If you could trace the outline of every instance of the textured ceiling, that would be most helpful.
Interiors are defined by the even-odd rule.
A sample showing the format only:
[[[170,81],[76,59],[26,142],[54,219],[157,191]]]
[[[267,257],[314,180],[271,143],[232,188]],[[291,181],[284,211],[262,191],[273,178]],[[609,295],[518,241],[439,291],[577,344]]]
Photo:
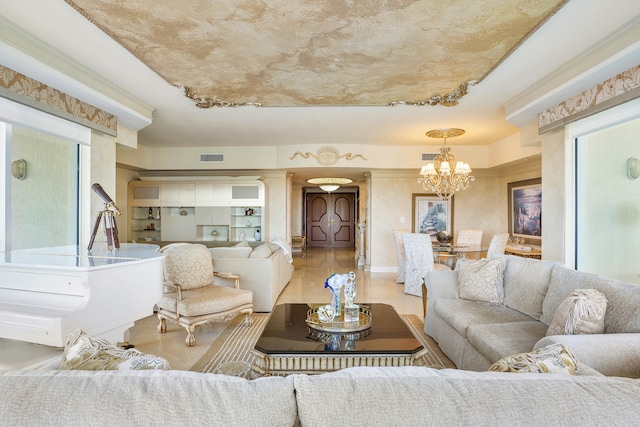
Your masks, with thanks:
[[[65,0],[170,84],[188,89],[186,93],[203,107],[257,103],[264,106],[387,105],[398,102],[434,104],[459,90],[458,96],[463,96],[468,82],[479,82],[562,5],[565,0],[396,0],[318,0],[308,1],[263,0],[214,1],[205,0]]]

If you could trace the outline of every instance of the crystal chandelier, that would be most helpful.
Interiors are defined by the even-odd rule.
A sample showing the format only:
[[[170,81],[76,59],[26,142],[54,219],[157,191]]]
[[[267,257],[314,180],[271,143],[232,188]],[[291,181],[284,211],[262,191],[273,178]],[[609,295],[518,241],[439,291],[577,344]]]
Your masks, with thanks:
[[[433,159],[433,162],[423,166],[420,173],[422,177],[418,179],[418,183],[422,184],[423,189],[428,192],[435,193],[443,200],[447,200],[454,195],[456,191],[466,190],[471,182],[476,178],[470,175],[471,171],[469,164],[460,161],[456,162],[455,156],[451,154],[450,149],[446,144],[447,138],[456,137],[465,133],[464,129],[449,128],[451,129],[437,129],[426,132],[426,136],[433,138],[444,138],[443,146],[440,149],[440,154]]]

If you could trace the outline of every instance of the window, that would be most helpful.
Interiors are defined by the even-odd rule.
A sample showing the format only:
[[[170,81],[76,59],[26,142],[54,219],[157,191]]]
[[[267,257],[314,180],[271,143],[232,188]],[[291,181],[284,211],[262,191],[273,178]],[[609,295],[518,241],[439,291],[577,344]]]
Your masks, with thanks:
[[[615,124],[586,133],[575,139],[575,233],[576,239],[575,252],[576,268],[582,270],[633,283],[640,283],[638,264],[638,253],[640,253],[640,179],[632,180],[627,176],[627,162],[630,157],[640,157],[640,148],[638,137],[640,133],[640,119],[635,118],[620,124]]]
[[[10,171],[13,161],[24,159],[26,166],[26,173],[23,179],[14,178],[10,173],[4,173],[4,214],[3,225],[5,250],[13,250],[42,247],[74,245],[79,244],[80,227],[79,212],[81,145],[90,143],[90,130],[64,120],[16,103],[0,98],[2,110],[0,114],[0,128],[4,130],[0,136],[0,141],[3,147],[5,170]]]

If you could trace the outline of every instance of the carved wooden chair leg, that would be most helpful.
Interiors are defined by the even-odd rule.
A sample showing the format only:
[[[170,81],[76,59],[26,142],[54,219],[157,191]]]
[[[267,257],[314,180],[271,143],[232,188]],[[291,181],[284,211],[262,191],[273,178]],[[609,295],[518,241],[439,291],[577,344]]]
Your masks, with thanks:
[[[157,327],[157,331],[160,333],[165,333],[166,331],[166,322],[165,318],[158,315],[159,321],[159,323]]]
[[[427,297],[427,290],[426,285],[423,281],[422,286],[422,299],[423,313],[423,317],[426,318]]]
[[[253,323],[252,313],[247,313],[244,320],[244,326],[251,326]]]
[[[185,341],[186,345],[188,346],[192,346],[196,344],[195,331],[195,326],[191,325],[187,326],[184,327],[187,331],[187,337]]]

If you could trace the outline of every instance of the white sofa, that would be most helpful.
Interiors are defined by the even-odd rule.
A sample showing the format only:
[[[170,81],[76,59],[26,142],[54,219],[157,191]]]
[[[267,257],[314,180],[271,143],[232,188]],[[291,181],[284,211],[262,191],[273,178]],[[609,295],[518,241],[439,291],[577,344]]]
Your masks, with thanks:
[[[507,255],[504,273],[504,305],[500,306],[457,298],[459,271],[437,271],[428,273],[426,277],[427,299],[428,306],[425,321],[424,332],[435,340],[444,353],[461,369],[477,371],[483,371],[502,358],[514,354],[527,352],[556,343],[565,344],[571,349],[579,361],[604,375],[640,378],[640,286],[603,277],[598,275],[570,269],[555,261],[543,261]],[[564,335],[546,335],[557,308],[575,289],[594,289],[604,294],[608,301],[604,319],[604,334]]]
[[[254,248],[242,246],[210,248],[214,271],[240,274],[240,288],[250,290],[253,294],[254,312],[271,312],[280,294],[290,281],[292,272],[292,265],[289,261],[283,248],[274,243],[260,245]],[[224,282],[224,279],[215,278],[220,282]]]
[[[27,426],[112,426],[116,425],[209,426],[319,426],[324,425],[417,426],[468,426],[635,425],[640,417],[640,380],[616,377],[518,373],[476,372],[415,367],[391,368],[364,368],[360,367],[314,376],[298,374],[285,377],[268,377],[251,380],[228,376],[181,371],[0,371],[0,390],[4,391],[0,404],[0,425]]]

